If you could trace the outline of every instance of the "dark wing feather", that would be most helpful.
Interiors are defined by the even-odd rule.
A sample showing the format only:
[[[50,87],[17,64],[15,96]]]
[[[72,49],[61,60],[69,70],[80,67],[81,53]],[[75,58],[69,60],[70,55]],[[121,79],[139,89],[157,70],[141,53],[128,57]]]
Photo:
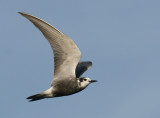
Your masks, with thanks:
[[[83,62],[79,62],[76,68],[76,77],[79,78],[84,72],[90,68],[91,68],[92,64],[92,62],[90,61],[81,61]]]

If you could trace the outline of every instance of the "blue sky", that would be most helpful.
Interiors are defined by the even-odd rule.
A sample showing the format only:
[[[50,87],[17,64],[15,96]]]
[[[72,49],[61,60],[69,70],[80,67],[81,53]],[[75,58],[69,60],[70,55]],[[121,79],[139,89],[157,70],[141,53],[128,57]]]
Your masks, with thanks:
[[[160,32],[160,0],[81,0],[77,1],[73,0],[47,0],[43,1],[33,0],[17,0],[11,1],[1,0],[0,15],[1,13],[0,24],[0,91],[1,95],[0,100],[0,117],[5,118],[48,118],[66,118],[95,118],[99,117],[106,118],[160,118]],[[82,53],[82,60],[91,60],[93,63],[93,67],[83,75],[83,76],[98,80],[98,82],[91,85],[81,92],[70,96],[58,98],[47,99],[29,103],[25,98],[49,88],[53,77],[53,54],[48,42],[38,30],[26,19],[17,13],[19,10],[36,16],[45,20],[73,39],[79,47]]]

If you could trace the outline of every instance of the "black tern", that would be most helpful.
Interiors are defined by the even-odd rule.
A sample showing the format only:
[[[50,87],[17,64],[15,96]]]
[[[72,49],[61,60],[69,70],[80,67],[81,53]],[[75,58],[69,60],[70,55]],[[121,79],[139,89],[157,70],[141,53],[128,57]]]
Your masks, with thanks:
[[[89,84],[98,81],[96,80],[91,80],[90,78],[86,77],[81,77],[82,74],[92,66],[92,62],[90,61],[84,61],[80,62],[81,54],[80,50],[79,49],[73,40],[61,32],[56,28],[43,20],[39,18],[29,14],[22,12],[17,12],[29,20],[39,29],[50,44],[54,53],[54,78],[52,82],[51,83],[51,87],[45,91],[35,95],[33,95],[27,98],[31,101],[34,101],[46,98],[58,97],[63,96],[67,96],[81,91],[86,88]]]

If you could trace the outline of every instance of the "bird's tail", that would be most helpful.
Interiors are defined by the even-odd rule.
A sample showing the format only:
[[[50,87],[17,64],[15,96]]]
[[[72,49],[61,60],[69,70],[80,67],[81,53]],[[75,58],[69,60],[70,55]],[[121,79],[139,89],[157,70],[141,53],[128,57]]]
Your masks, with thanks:
[[[38,93],[40,94],[36,94],[28,97],[29,98],[26,98],[31,100],[28,102],[39,100],[46,98],[47,98],[47,95],[43,93]]]
[[[52,87],[47,90],[38,94],[33,95],[28,97],[29,98],[26,98],[31,100],[28,102],[39,100],[46,98],[50,98],[53,97],[52,90],[54,89]]]

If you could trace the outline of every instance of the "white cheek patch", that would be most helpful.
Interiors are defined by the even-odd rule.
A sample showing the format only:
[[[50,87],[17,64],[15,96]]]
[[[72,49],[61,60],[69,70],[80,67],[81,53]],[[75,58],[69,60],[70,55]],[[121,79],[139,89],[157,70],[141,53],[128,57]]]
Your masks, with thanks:
[[[86,87],[91,83],[87,81],[83,81],[82,83],[81,81],[81,87],[84,88]]]

